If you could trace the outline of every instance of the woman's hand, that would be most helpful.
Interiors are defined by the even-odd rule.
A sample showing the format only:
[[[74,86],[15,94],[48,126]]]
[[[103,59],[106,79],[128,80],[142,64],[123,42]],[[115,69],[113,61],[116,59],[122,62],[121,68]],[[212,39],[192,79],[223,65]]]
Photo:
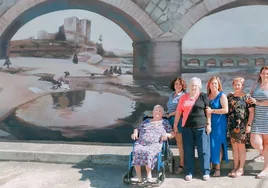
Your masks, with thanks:
[[[160,141],[163,142],[161,141],[166,141],[168,137],[165,133],[165,135],[162,135]]]
[[[251,131],[251,126],[247,125],[246,128],[245,134],[246,133],[250,133]]]
[[[252,104],[256,104],[257,102],[257,100],[255,98],[251,97],[248,99],[248,103]]]
[[[138,139],[138,135],[134,133],[131,135],[131,139],[136,140]]]
[[[167,112],[166,117],[169,118],[170,116],[169,112],[168,114]]]
[[[206,127],[206,133],[209,134],[211,133],[212,127],[211,129],[211,124],[209,122]]]
[[[212,114],[213,113],[213,109],[212,109],[209,107],[208,107],[205,109],[207,113]]]

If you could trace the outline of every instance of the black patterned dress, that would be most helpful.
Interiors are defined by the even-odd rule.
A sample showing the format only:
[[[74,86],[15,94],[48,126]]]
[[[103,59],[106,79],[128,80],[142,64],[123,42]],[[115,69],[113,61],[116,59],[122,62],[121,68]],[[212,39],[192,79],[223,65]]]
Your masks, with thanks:
[[[249,134],[245,133],[249,115],[249,108],[253,107],[253,105],[252,105],[247,102],[250,97],[250,94],[246,94],[242,96],[238,97],[233,95],[234,94],[230,94],[227,96],[228,100],[229,111],[228,116],[228,138],[229,136],[231,142],[236,143],[248,144],[249,142]]]

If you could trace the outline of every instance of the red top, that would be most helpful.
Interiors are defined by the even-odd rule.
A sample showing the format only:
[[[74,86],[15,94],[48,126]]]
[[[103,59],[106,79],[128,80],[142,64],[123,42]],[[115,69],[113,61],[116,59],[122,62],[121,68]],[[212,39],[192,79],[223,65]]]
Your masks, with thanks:
[[[177,107],[177,111],[181,113],[183,117],[182,122],[182,127],[184,127],[187,119],[192,108],[195,103],[195,102],[199,95],[195,95],[197,96],[194,98],[190,98],[190,96],[188,92],[187,94],[183,95],[180,99]]]

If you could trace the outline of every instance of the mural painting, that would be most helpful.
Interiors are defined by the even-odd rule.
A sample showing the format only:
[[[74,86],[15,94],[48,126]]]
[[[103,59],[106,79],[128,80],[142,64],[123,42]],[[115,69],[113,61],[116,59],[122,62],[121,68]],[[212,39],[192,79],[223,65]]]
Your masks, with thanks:
[[[111,21],[97,14],[81,10],[65,10],[46,14],[36,18],[21,27],[7,44],[7,56],[0,61],[0,96],[1,100],[0,109],[0,128],[1,132],[0,137],[5,140],[74,141],[117,143],[129,143],[133,126],[140,122],[145,111],[150,110],[157,104],[161,104],[166,108],[167,99],[171,91],[169,87],[171,79],[134,79],[136,68],[145,75],[151,71],[150,57],[147,52],[152,50],[150,44],[136,43],[119,27]],[[183,39],[182,48],[181,73],[174,74],[174,78],[181,75],[187,82],[193,76],[200,77],[203,82],[203,89],[205,93],[207,80],[212,76],[219,76],[223,83],[224,93],[232,92],[232,79],[237,76],[243,76],[246,80],[245,92],[248,92],[256,80],[259,69],[268,62],[268,52],[267,43],[257,40],[258,34],[254,35],[248,26],[252,22],[256,23],[257,18],[251,18],[246,22],[233,26],[234,22],[243,21],[249,6],[228,10],[203,18],[189,30]],[[252,34],[241,42],[239,36],[246,27]],[[135,58],[141,58],[138,64],[134,64],[133,46],[137,46],[136,50],[140,54]],[[259,12],[267,12],[267,7],[253,7],[249,9]],[[226,30],[231,25],[235,28],[229,32],[230,39],[224,38]],[[236,20],[229,19],[229,15],[234,16]],[[167,64],[165,69],[173,69]],[[218,24],[211,28],[211,23]],[[264,24],[261,18],[259,25]]]

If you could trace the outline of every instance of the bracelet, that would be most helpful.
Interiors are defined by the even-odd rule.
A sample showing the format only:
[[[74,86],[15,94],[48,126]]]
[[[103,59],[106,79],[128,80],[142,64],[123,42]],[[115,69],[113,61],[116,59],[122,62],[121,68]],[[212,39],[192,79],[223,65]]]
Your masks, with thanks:
[[[216,112],[214,108],[213,111],[214,114]]]

